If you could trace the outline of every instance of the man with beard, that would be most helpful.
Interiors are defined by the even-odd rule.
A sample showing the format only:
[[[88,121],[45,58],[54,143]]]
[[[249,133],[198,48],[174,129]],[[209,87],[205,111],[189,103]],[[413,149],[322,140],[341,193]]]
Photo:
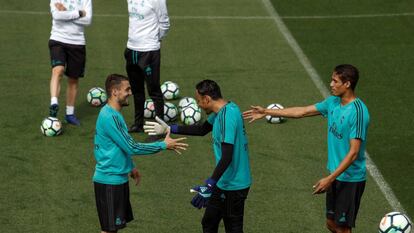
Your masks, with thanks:
[[[185,150],[188,145],[180,142],[186,138],[171,139],[167,131],[164,141],[149,143],[138,143],[128,134],[128,130],[122,114],[120,112],[123,107],[128,106],[128,97],[132,95],[131,88],[127,77],[116,74],[110,74],[106,80],[105,87],[109,97],[108,102],[101,110],[97,119],[94,145],[94,152],[96,163],[95,172],[93,176],[96,204],[102,232],[115,232],[125,227],[127,222],[133,221],[133,215],[129,197],[128,173],[135,180],[136,186],[140,180],[140,175],[132,159],[131,155],[144,155],[153,154],[166,149],[173,150],[180,154],[180,150]]]

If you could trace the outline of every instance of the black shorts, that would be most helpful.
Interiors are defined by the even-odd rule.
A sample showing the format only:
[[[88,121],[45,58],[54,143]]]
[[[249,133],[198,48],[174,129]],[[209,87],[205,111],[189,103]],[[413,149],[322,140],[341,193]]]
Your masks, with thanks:
[[[49,40],[48,44],[50,52],[51,64],[52,68],[56,66],[65,66],[65,75],[72,78],[78,78],[84,76],[86,57],[86,50],[84,45],[75,45],[64,43],[57,41],[53,40]]]
[[[97,210],[102,231],[116,231],[125,227],[127,223],[133,220],[133,215],[131,206],[129,198],[129,186],[128,182],[120,185],[110,185],[94,182],[95,197]]]
[[[219,224],[222,218],[223,220],[226,232],[243,232],[243,225],[244,211],[245,201],[248,195],[249,188],[244,189],[240,190],[228,191],[220,189],[216,186],[213,191],[211,196],[208,202],[202,221],[203,232],[218,232]]]
[[[336,180],[331,185],[326,194],[326,214],[327,218],[335,221],[338,226],[349,227],[355,227],[355,223],[361,200],[365,187],[365,181],[357,182],[344,182]]]

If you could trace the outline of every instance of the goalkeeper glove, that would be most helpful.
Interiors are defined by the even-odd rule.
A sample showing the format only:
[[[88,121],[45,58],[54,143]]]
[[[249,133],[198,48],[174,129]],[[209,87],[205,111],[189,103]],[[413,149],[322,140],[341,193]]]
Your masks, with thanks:
[[[216,181],[210,178],[209,178],[205,181],[206,183],[206,185],[202,186],[197,186],[191,189],[190,192],[195,193],[197,193],[193,198],[191,202],[192,205],[196,208],[200,209],[207,206],[207,203],[212,194],[213,189],[216,183]]]
[[[144,132],[148,134],[149,135],[163,135],[167,133],[170,129],[170,126],[157,116],[156,115],[155,119],[157,122],[146,121],[144,126],[142,127],[144,128]]]

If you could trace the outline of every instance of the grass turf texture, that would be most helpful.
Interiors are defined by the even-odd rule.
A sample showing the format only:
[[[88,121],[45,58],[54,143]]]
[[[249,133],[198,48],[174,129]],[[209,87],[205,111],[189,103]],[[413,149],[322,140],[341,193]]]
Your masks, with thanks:
[[[95,16],[91,27],[87,29],[87,76],[81,81],[76,111],[83,125],[79,128],[64,125],[64,135],[54,138],[44,138],[39,131],[40,121],[48,114],[50,68],[47,44],[51,23],[50,15],[42,14],[0,13],[1,48],[0,81],[1,102],[0,161],[1,177],[0,223],[3,232],[99,232],[91,178],[94,169],[93,148],[94,125],[99,109],[89,107],[86,101],[87,91],[94,86],[103,86],[106,75],[110,73],[125,73],[123,55],[127,37],[128,21],[125,1],[94,1],[94,15],[111,14],[122,15],[110,17]],[[211,1],[170,0],[168,4],[172,27],[162,49],[162,80],[172,80],[180,85],[182,96],[192,96],[195,84],[202,79],[209,78],[218,81],[226,98],[235,101],[245,110],[251,104],[267,105],[276,101],[286,106],[312,104],[322,98],[272,20],[266,19],[183,19],[172,16],[268,16],[261,2],[246,0]],[[324,80],[328,82],[333,65],[344,62],[353,63],[361,69],[361,81],[357,90],[370,109],[372,120],[368,141],[368,150],[407,211],[413,216],[414,210],[410,197],[413,193],[412,154],[412,106],[408,104],[412,96],[413,83],[410,79],[413,47],[410,17],[349,20],[284,20]],[[247,126],[254,182],[246,204],[245,232],[324,232],[324,196],[311,196],[311,185],[325,174],[326,150],[326,123],[321,117],[300,120],[290,120],[280,125],[270,125],[262,121]],[[166,151],[152,157],[134,157],[135,161],[143,176],[141,185],[137,188],[131,183],[131,200],[136,218],[123,232],[199,232],[202,212],[191,207],[189,188],[200,183],[211,174],[214,164],[210,136],[189,138],[190,149],[180,156]],[[375,232],[382,215],[392,210],[370,176],[369,177],[355,232]],[[317,1],[314,8],[304,1],[293,8],[288,1],[273,1],[281,15],[326,15],[331,13],[324,8],[328,1]],[[376,4],[375,12],[369,4],[361,6],[354,0],[347,7],[347,14],[401,12],[411,6],[409,1],[392,7],[387,4]],[[4,10],[48,12],[48,1],[0,1]],[[59,117],[63,119],[65,86],[63,84]],[[127,123],[132,121],[133,107],[123,110]],[[143,135],[137,135],[137,140],[143,140]]]

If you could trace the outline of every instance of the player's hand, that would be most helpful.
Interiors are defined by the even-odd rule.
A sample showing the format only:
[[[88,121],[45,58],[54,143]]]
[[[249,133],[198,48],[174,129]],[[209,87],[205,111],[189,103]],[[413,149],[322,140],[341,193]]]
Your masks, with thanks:
[[[135,180],[135,185],[138,185],[140,183],[141,177],[141,176],[137,168],[133,168],[130,174],[130,177]]]
[[[86,12],[87,11],[83,10],[78,11],[80,12],[80,18],[81,18],[86,16]]]
[[[58,2],[59,3],[55,3],[55,7],[56,7],[58,11],[66,11],[67,9],[66,8],[62,3]]]
[[[170,129],[170,126],[165,122],[157,116],[156,115],[155,119],[157,122],[146,121],[144,127],[143,125],[144,131],[144,132],[148,134],[149,135],[163,135],[167,133]]]
[[[191,193],[196,193],[196,195],[192,198],[191,203],[194,207],[199,209],[203,208],[207,206],[207,203],[212,194],[212,190],[214,187],[216,183],[216,181],[210,178],[208,178],[205,182],[207,183],[203,186],[198,186],[194,187],[191,189],[190,190]]]
[[[176,153],[181,154],[180,150],[186,150],[188,146],[188,144],[180,142],[187,139],[185,137],[174,139],[170,137],[170,131],[168,130],[165,138],[164,141],[167,145],[167,149],[172,150],[174,150]]]
[[[314,190],[312,194],[321,194],[326,192],[329,188],[334,180],[330,176],[323,178],[318,181],[313,187]]]
[[[262,118],[265,117],[265,108],[264,108],[260,106],[251,106],[251,109],[244,112],[243,113],[243,118],[246,120],[250,120],[249,123],[253,122],[254,121]]]

